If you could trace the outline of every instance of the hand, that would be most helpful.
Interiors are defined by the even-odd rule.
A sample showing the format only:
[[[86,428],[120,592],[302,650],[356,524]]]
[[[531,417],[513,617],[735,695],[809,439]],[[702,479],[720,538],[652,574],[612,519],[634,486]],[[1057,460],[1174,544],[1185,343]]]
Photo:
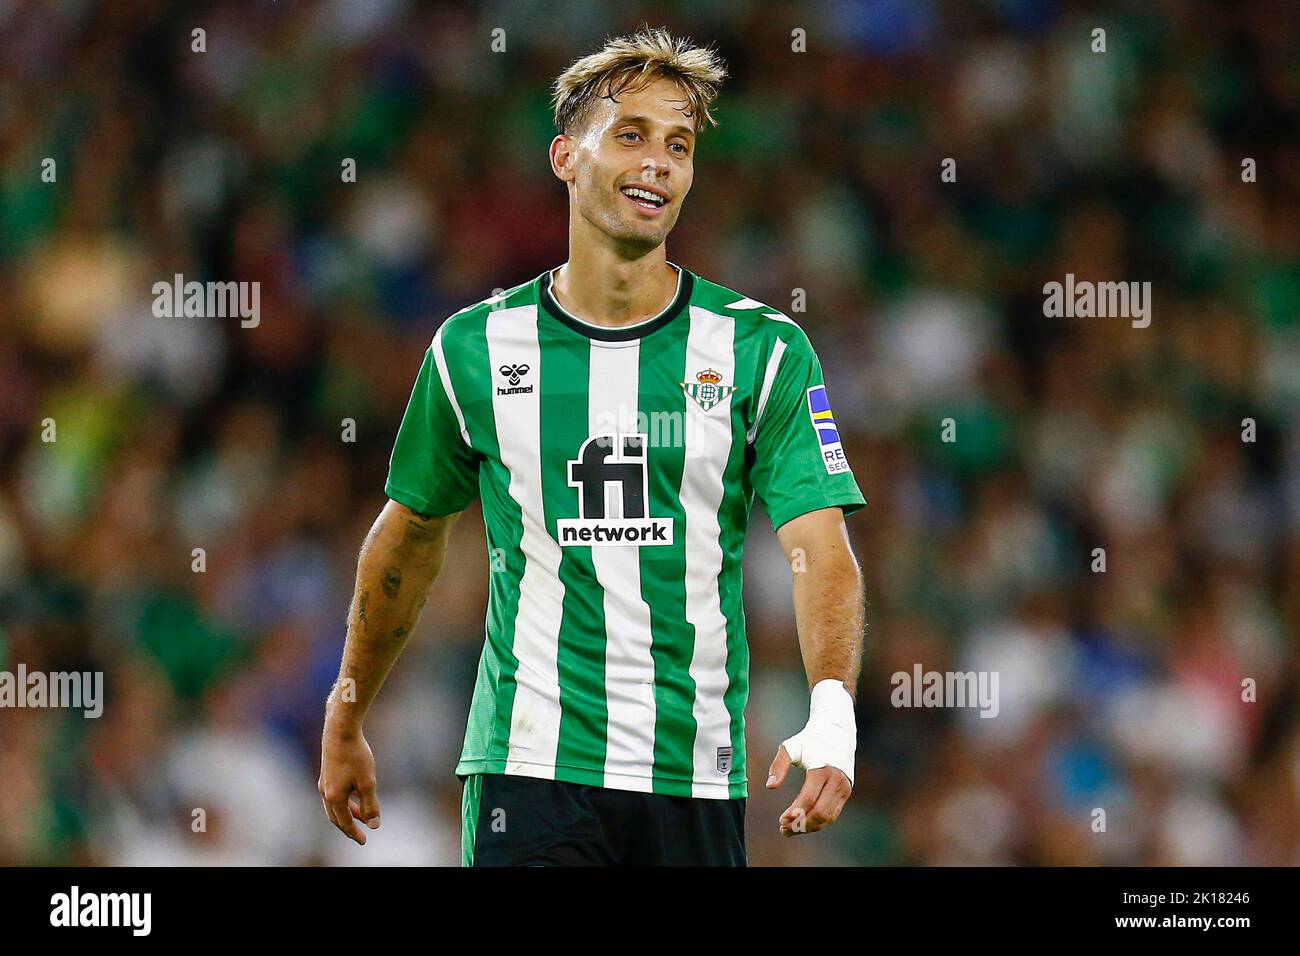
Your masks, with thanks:
[[[823,766],[808,771],[803,786],[793,802],[782,814],[779,820],[780,833],[787,837],[819,830],[835,822],[852,792],[852,783],[844,772],[832,766]],[[773,791],[782,785],[793,762],[784,744],[779,749],[770,767],[767,788]]]
[[[346,732],[334,727],[327,721],[322,740],[321,771],[318,786],[326,813],[331,822],[345,835],[360,845],[365,845],[367,837],[356,821],[362,821],[372,830],[380,827],[380,806],[377,798],[375,764],[371,750],[361,731]]]

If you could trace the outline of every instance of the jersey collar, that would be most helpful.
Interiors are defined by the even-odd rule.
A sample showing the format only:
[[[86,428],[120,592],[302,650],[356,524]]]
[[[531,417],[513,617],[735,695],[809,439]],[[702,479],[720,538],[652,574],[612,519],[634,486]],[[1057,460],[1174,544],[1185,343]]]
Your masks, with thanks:
[[[560,305],[551,290],[554,269],[549,270],[540,277],[539,301],[544,310],[555,319],[576,332],[589,338],[613,342],[624,342],[644,337],[664,327],[682,312],[690,301],[694,277],[689,271],[670,262],[678,271],[678,284],[677,291],[669,305],[657,315],[632,325],[614,328],[591,324],[575,316]]]

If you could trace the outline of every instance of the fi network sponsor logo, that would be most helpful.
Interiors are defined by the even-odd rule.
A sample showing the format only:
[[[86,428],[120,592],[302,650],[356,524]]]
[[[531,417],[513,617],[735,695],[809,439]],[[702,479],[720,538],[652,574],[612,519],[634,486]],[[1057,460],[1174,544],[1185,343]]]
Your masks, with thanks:
[[[891,676],[891,684],[895,687],[890,696],[892,705],[897,708],[979,708],[980,718],[994,718],[999,712],[999,672],[951,672],[923,671],[921,663],[915,663],[912,672],[898,671]]]
[[[646,434],[597,434],[589,437],[580,448],[576,459],[568,461],[568,484],[577,491],[578,517],[556,520],[560,546],[672,545],[673,541],[673,522],[671,517],[659,517],[648,514],[647,439]]]
[[[16,672],[0,671],[0,708],[59,708],[82,709],[85,717],[94,719],[101,716],[103,709],[103,672],[55,672],[29,671],[24,663],[18,663]]]
[[[82,893],[77,885],[73,885],[68,893],[56,893],[51,898],[50,925],[59,928],[89,927],[94,928],[131,928],[134,936],[148,936],[151,931],[151,893]]]

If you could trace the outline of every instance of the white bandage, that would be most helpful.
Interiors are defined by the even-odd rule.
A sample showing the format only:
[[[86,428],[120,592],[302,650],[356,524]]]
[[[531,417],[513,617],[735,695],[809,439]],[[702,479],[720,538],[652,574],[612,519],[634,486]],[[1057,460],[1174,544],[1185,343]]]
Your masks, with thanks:
[[[812,688],[809,720],[804,728],[797,734],[785,740],[783,744],[794,765],[809,770],[830,766],[841,770],[853,783],[856,746],[856,724],[853,700],[841,681],[833,679],[824,679]]]

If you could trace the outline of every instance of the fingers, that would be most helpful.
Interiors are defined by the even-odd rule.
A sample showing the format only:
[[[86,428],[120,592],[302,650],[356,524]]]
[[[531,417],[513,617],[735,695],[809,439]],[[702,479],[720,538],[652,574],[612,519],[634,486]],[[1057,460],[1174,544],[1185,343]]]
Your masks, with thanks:
[[[349,798],[345,796],[340,799],[327,797],[327,802],[332,820],[341,832],[360,845],[364,846],[367,840],[364,833],[353,818],[349,806]]]
[[[341,828],[332,808],[323,793],[321,794],[322,804],[328,819],[337,828]]]
[[[322,801],[327,817],[334,826],[342,831],[346,835],[352,838],[352,836],[345,827],[341,825],[339,820],[334,810],[326,799],[322,796]]]
[[[781,786],[787,775],[791,763],[791,759],[784,745],[780,746],[774,759],[769,768],[769,776],[766,783],[767,789],[775,789]]]
[[[353,818],[349,802],[353,790],[350,784],[345,788],[333,788],[322,781],[318,785],[327,817],[345,836],[362,846],[366,844],[366,837]]]
[[[354,817],[364,823],[371,829],[378,829],[380,825],[380,807],[377,795],[375,779],[371,778],[362,782],[355,794],[359,806],[350,808]]]
[[[852,790],[851,784],[844,772],[832,767],[822,767],[808,772],[800,792],[779,819],[779,830],[786,837],[819,830],[832,823],[838,818]],[[771,790],[780,787],[794,762],[786,746],[782,744],[769,769],[767,788]]]
[[[829,771],[827,780],[807,819],[809,832],[823,828],[832,824],[838,819],[851,793],[851,787],[846,776],[836,768],[824,768]]]
[[[780,832],[785,836],[791,836],[808,831],[808,816],[816,802],[825,783],[825,775],[820,769],[808,772],[803,786],[793,802],[782,814],[779,820]]]
[[[817,831],[835,822],[838,818],[853,789],[844,773],[833,767],[824,767],[809,771],[804,786],[795,800],[780,818],[780,832],[786,837]]]

